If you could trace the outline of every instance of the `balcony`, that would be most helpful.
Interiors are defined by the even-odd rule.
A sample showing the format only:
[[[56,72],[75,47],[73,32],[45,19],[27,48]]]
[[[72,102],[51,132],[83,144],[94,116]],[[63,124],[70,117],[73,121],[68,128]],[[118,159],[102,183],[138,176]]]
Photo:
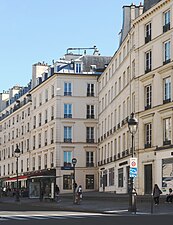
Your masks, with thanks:
[[[64,138],[64,142],[67,143],[72,143],[72,139],[70,138]]]
[[[120,159],[120,153],[118,153],[117,156],[118,159]]]
[[[146,148],[151,148],[151,143],[147,143],[143,146]]]
[[[145,44],[146,44],[151,41],[151,35],[149,35],[145,37]]]
[[[94,163],[92,162],[86,162],[86,167],[94,167]]]
[[[106,132],[104,135],[104,140],[106,137]]]
[[[151,109],[151,104],[149,104],[145,106],[145,110]]]
[[[72,114],[64,114],[64,118],[72,118]]]
[[[72,92],[64,92],[64,96],[72,96]]]
[[[164,142],[163,140],[163,145],[171,145],[171,140],[165,140]]]
[[[116,126],[114,126],[113,131],[116,132]]]
[[[169,97],[168,99],[164,99],[163,101],[163,105],[164,104],[171,102],[171,99]]]
[[[170,59],[166,59],[163,63],[163,65],[165,65],[169,63],[170,63],[171,60]]]
[[[111,128],[109,132],[111,136],[112,133],[112,129]]]
[[[150,72],[151,71],[151,67],[147,67],[145,70],[145,74]]]
[[[87,97],[94,97],[94,92],[87,92]]]
[[[96,116],[92,115],[87,114],[86,118],[89,119],[94,119],[94,117]]]
[[[107,138],[109,135],[109,131],[107,131]]]
[[[91,139],[86,139],[86,142],[89,143],[94,143],[94,139],[89,138]]]
[[[125,157],[126,156],[126,152],[124,151],[122,151],[122,157]]]
[[[163,33],[168,32],[166,31],[170,30],[170,21],[169,23],[164,25],[163,28]]]
[[[116,128],[120,129],[120,123],[118,123],[118,127]]]

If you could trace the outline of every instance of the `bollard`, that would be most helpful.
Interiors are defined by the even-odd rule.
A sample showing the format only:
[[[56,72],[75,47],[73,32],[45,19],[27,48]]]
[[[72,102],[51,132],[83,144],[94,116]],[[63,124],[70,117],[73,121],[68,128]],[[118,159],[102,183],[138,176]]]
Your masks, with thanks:
[[[151,192],[151,214],[153,214],[153,196]]]

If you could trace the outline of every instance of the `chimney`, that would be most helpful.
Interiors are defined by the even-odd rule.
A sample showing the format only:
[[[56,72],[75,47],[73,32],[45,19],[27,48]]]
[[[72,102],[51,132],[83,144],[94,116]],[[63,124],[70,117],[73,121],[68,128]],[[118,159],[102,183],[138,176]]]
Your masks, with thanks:
[[[131,20],[132,22],[135,18],[135,8],[136,8],[134,4],[132,2],[131,7]]]

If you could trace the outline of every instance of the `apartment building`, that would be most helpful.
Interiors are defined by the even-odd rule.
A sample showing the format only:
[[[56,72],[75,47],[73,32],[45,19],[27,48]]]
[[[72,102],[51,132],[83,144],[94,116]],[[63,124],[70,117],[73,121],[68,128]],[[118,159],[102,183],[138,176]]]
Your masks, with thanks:
[[[163,193],[167,193],[169,187],[173,187],[172,164],[173,166],[172,137],[172,53],[172,19],[173,1],[144,1],[144,7],[132,5],[123,7],[123,24],[120,41],[120,45],[108,66],[98,80],[99,90],[99,112],[98,155],[99,177],[99,191],[114,191],[118,193],[128,193],[129,187],[129,160],[131,156],[131,138],[128,127],[128,118],[133,111],[139,121],[138,130],[135,136],[135,156],[138,160],[138,175],[135,179],[135,188],[139,194],[151,194],[154,183],[156,183],[162,188]]]
[[[95,46],[93,55],[67,53],[62,59],[56,61],[50,66],[44,63],[37,63],[33,65],[31,87],[21,95],[18,93],[13,96],[13,101],[9,98],[5,100],[8,106],[2,109],[1,114],[1,143],[0,147],[1,157],[0,166],[1,170],[1,179],[7,187],[14,188],[16,184],[16,160],[14,156],[14,152],[17,143],[21,152],[19,159],[19,177],[20,187],[29,187],[29,196],[35,198],[40,197],[40,189],[42,188],[51,195],[55,183],[59,185],[61,192],[72,192],[73,173],[72,158],[76,158],[77,160],[75,172],[76,176],[76,182],[82,185],[84,191],[89,191],[98,189],[97,162],[96,154],[97,150],[98,97],[97,82],[98,77],[112,58],[98,55],[98,51]],[[18,87],[20,93],[24,89]]]

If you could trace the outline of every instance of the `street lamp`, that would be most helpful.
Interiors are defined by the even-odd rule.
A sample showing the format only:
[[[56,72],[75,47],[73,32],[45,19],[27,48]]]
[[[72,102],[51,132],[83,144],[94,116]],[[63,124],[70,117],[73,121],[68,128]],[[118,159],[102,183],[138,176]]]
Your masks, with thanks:
[[[105,189],[105,185],[103,173],[103,170],[105,170],[104,166],[103,168],[100,168],[101,174],[101,185],[104,193]]]
[[[19,196],[19,189],[18,174],[18,159],[20,156],[20,148],[19,150],[18,145],[16,145],[16,148],[14,152],[15,154],[16,160],[17,158],[16,167],[17,181],[16,197],[16,201],[19,202],[20,201]]]
[[[74,172],[73,173],[73,202],[75,205],[75,191],[76,187],[75,174],[75,168],[77,161],[77,159],[75,158],[72,159],[73,168]]]
[[[128,123],[129,132],[131,133],[132,137],[132,159],[134,156],[134,136],[137,131],[138,125],[138,121],[135,117],[135,114],[132,112],[130,116],[130,120],[129,118]],[[134,212],[136,212],[136,203],[135,199],[136,191],[134,189],[134,175],[132,175],[132,177],[130,173],[130,185],[129,200],[129,211]]]

